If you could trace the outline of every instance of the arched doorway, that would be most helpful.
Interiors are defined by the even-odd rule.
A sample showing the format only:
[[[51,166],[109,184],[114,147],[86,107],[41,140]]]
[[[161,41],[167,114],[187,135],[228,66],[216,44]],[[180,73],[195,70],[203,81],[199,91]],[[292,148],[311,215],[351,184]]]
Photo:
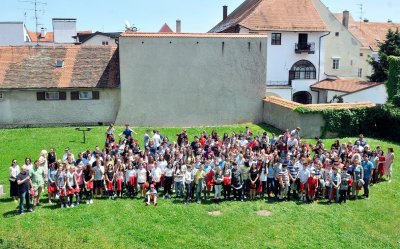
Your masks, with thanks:
[[[300,92],[296,92],[293,96],[293,101],[298,103],[305,104],[311,104],[312,102],[312,97],[310,93],[306,91],[298,91]]]

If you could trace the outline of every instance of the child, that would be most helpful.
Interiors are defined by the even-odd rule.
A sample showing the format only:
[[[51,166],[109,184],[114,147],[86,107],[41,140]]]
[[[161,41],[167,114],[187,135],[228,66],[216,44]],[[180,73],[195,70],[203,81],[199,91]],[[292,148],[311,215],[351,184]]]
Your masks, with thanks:
[[[289,186],[290,184],[289,176],[289,172],[287,168],[287,164],[285,162],[282,166],[282,169],[279,175],[280,187],[281,185],[280,192],[280,198],[278,199],[282,200],[288,197]]]
[[[303,165],[302,169],[300,170],[298,174],[298,178],[300,179],[299,199],[303,201],[307,200],[306,199],[306,190],[305,192],[306,183],[308,179],[310,176],[310,172],[307,166],[308,166],[308,159],[305,159]]]
[[[68,197],[68,208],[72,208],[76,205],[73,204],[73,197],[75,193],[76,185],[76,180],[74,172],[75,171],[75,167],[73,166],[68,166],[68,164],[66,168],[67,170],[67,176],[66,174],[67,182],[66,194]]]
[[[143,165],[145,164],[144,162],[140,164],[140,167],[137,173],[137,180],[140,187],[140,190],[141,196],[139,197],[143,198],[145,195],[145,186],[144,186],[147,180],[147,172]]]
[[[349,182],[349,181],[351,178],[350,174],[347,172],[347,168],[345,165],[341,174],[341,181],[339,193],[340,194],[339,201],[340,205],[342,202],[346,203],[348,197],[347,196],[348,189],[350,185]]]
[[[318,178],[316,176],[316,172],[314,170],[311,172],[311,176],[307,179],[307,192],[309,200],[311,203],[314,202],[315,197],[317,188],[318,188]]]
[[[151,184],[149,189],[146,194],[147,198],[146,206],[150,205],[152,200],[154,202],[154,206],[157,206],[157,191],[155,189],[153,184]]]
[[[58,170],[59,164],[56,162],[55,162],[50,165],[50,166],[48,174],[48,190],[49,204],[53,204],[52,203],[51,199],[55,197],[57,191],[56,182],[56,175]]]
[[[124,178],[123,171],[119,170],[116,175],[116,185],[117,193],[117,197],[122,198],[123,186]]]
[[[128,170],[126,171],[125,178],[125,183],[127,187],[129,197],[132,198],[135,196],[136,188],[136,171],[134,168],[132,163],[129,163]]]
[[[330,186],[331,186],[329,196],[328,204],[331,204],[331,200],[334,199],[337,203],[339,200],[339,187],[341,183],[341,177],[339,173],[338,174],[338,169],[337,167],[333,167],[333,173],[331,177],[331,181]]]
[[[105,175],[106,182],[107,184],[107,188],[108,198],[114,200],[114,188],[113,184],[115,179],[114,180],[115,175],[112,164],[108,164],[107,171]]]
[[[75,178],[77,183],[75,195],[76,195],[76,203],[77,207],[80,203],[78,202],[82,200],[83,191],[82,191],[84,188],[83,169],[83,162],[80,162],[78,165],[78,169],[74,172]]]
[[[186,195],[185,200],[185,204],[186,204],[191,201],[193,193],[192,192],[194,177],[194,175],[192,171],[192,166],[190,165],[188,165],[184,176],[185,180]]]
[[[215,202],[218,203],[220,202],[221,198],[221,193],[222,187],[223,177],[221,169],[219,165],[216,166],[216,171],[214,175],[214,179],[215,185],[214,184],[215,192]]]
[[[164,169],[163,175],[164,177],[164,194],[163,198],[167,198],[166,197],[169,199],[171,198],[172,193],[171,189],[173,180],[173,166],[170,162]]]
[[[84,182],[85,192],[87,200],[86,204],[93,204],[93,193],[94,183],[93,185],[94,177],[95,173],[90,164],[87,164],[85,170],[83,171],[84,177]]]
[[[62,165],[61,164],[58,168],[58,170],[55,179],[57,189],[57,193],[58,192],[61,205],[61,208],[65,208],[66,206],[66,202],[65,197],[67,196],[66,191],[66,174],[64,170]]]

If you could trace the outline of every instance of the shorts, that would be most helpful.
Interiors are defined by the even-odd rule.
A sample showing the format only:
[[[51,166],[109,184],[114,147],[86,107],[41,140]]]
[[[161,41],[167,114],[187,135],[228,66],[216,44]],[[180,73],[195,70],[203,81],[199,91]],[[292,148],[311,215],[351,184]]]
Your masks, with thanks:
[[[66,195],[73,195],[75,193],[75,189],[73,187],[71,188],[67,187],[66,190]]]
[[[94,183],[94,188],[101,188],[105,185],[104,184],[103,180],[95,180]]]
[[[303,192],[305,189],[305,183],[300,183],[300,192]]]
[[[89,181],[88,183],[87,181],[87,189],[92,190],[93,188],[93,181]]]
[[[59,195],[62,197],[66,196],[66,190],[65,189],[61,189]]]
[[[55,194],[57,192],[57,188],[55,184],[54,183],[49,185],[48,186],[48,193],[51,194]]]
[[[42,186],[44,185],[40,185],[38,186],[34,186],[33,188],[34,192],[34,196],[36,196],[40,195],[40,194],[42,191],[44,187]]]
[[[150,195],[150,201],[154,201],[155,197],[154,195]]]

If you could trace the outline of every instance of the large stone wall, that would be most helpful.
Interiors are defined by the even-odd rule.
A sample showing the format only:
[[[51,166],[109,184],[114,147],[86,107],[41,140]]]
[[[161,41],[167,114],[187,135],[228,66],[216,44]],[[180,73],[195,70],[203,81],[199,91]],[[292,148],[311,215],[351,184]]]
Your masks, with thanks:
[[[120,55],[121,107],[116,122],[118,124],[129,123],[136,126],[179,127],[214,125],[225,125],[249,122],[258,123],[262,122],[263,100],[266,89],[266,37],[259,36],[227,37],[223,35],[191,35],[161,35],[136,34],[132,36],[121,36],[119,42]]]

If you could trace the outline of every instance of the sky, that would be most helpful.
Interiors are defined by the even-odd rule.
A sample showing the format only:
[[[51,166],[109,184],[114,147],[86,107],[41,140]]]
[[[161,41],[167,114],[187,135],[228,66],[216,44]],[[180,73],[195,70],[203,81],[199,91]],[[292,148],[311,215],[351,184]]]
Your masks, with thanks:
[[[228,14],[243,2],[242,0],[89,0],[37,0],[46,3],[45,5],[39,4],[38,10],[39,23],[49,31],[52,30],[51,18],[77,18],[77,30],[88,30],[106,32],[123,31],[126,21],[137,27],[139,31],[146,32],[156,32],[161,28],[164,23],[168,23],[173,30],[175,30],[175,23],[178,18],[182,21],[182,32],[206,32],[218,23],[222,18],[222,5],[228,5]],[[360,17],[360,8],[359,4],[363,4],[363,18],[367,18],[371,21],[377,21],[386,22],[389,18],[394,22],[400,22],[400,0],[322,0],[323,3],[329,7],[332,12],[341,12],[348,9],[357,21]],[[29,30],[35,31],[35,27],[33,5],[34,0],[1,0],[0,9],[0,21],[21,21],[25,22]]]

